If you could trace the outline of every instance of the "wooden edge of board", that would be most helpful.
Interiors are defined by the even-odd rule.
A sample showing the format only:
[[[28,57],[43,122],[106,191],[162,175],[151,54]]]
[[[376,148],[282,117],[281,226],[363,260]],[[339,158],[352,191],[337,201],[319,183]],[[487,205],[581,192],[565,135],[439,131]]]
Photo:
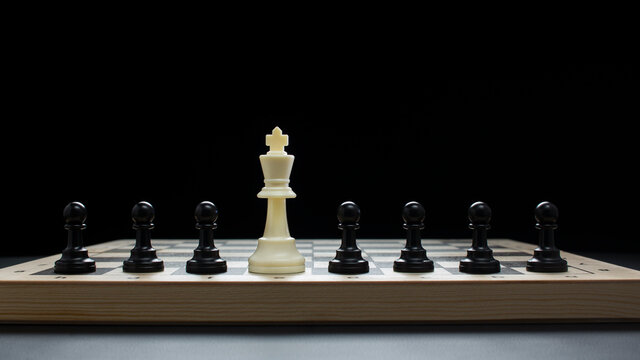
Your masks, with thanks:
[[[215,284],[206,287],[193,283],[146,284],[133,291],[125,284],[105,283],[89,288],[80,284],[64,283],[35,286],[31,284],[15,285],[0,284],[0,322],[31,321],[37,322],[144,323],[318,323],[402,322],[533,321],[586,320],[640,320],[640,287],[637,282],[615,282],[529,283],[470,283],[449,282],[420,286],[403,283],[374,284],[368,283],[295,284],[251,283]]]

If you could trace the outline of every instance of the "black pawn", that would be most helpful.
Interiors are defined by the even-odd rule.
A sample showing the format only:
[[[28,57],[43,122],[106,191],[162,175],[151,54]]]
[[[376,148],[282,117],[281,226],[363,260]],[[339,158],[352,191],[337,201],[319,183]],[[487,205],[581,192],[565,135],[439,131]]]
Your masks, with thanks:
[[[133,229],[136,230],[136,242],[134,248],[132,249],[130,258],[123,262],[123,271],[135,273],[160,272],[164,270],[164,262],[156,256],[156,251],[151,244],[151,231],[154,227],[153,221],[155,216],[155,212],[153,207],[150,203],[142,201],[135,205],[132,210]]]
[[[369,272],[369,266],[368,262],[362,258],[361,251],[357,246],[356,241],[356,230],[359,229],[360,209],[355,203],[349,201],[341,204],[338,209],[337,215],[339,222],[338,228],[342,231],[342,239],[340,247],[336,252],[336,257],[329,262],[328,271],[332,273],[345,274],[359,274]]]
[[[62,257],[54,263],[54,272],[62,274],[73,274],[90,273],[96,271],[95,261],[89,257],[87,249],[83,247],[83,239],[82,232],[86,227],[85,221],[87,216],[87,211],[83,204],[78,202],[71,202],[64,208],[63,213],[65,220],[65,228],[68,233],[67,247],[62,252]]]
[[[557,227],[558,211],[557,207],[553,204],[549,202],[542,202],[536,207],[535,211],[536,227],[539,231],[539,246],[534,251],[533,257],[527,261],[526,270],[534,272],[564,272],[568,271],[568,262],[560,257],[560,252],[555,245],[554,234]]]
[[[421,230],[424,229],[424,221],[426,213],[424,208],[419,202],[409,202],[404,206],[402,214],[404,221],[403,229],[406,229],[406,242],[405,246],[401,251],[400,259],[395,260],[393,267],[394,271],[399,272],[409,272],[413,273],[426,272],[430,272],[434,271],[434,265],[432,260],[428,259],[426,252],[421,243]]]
[[[472,274],[487,274],[500,272],[500,265],[499,261],[493,258],[493,254],[487,243],[487,230],[490,229],[491,210],[489,206],[482,202],[476,202],[470,206],[468,213],[468,217],[470,221],[469,228],[472,229],[472,246],[467,251],[467,257],[461,260],[459,266],[459,271]]]
[[[193,258],[187,261],[186,271],[195,274],[212,274],[227,272],[227,265],[225,260],[220,257],[219,250],[215,247],[213,230],[217,228],[216,221],[218,217],[218,211],[216,206],[211,202],[207,201],[203,201],[196,207],[194,216],[196,220],[196,227],[199,231],[199,244],[195,250]]]

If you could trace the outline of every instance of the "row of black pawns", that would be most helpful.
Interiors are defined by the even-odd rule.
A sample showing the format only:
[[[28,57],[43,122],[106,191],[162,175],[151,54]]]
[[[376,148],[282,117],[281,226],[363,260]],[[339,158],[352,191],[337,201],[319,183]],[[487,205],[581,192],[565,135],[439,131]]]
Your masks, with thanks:
[[[220,257],[219,251],[214,244],[213,231],[217,226],[218,210],[213,203],[204,200],[195,209],[196,228],[199,232],[199,243],[194,252],[193,258],[187,261],[186,271],[195,274],[212,274],[227,272],[226,261]],[[487,243],[487,231],[490,227],[491,208],[483,202],[476,202],[470,206],[468,215],[472,232],[472,243],[465,258],[460,261],[459,268],[461,272],[473,274],[488,274],[500,272],[500,262],[493,257],[493,253]],[[345,202],[339,206],[337,215],[339,222],[338,228],[342,231],[342,241],[334,259],[329,262],[328,272],[342,274],[361,274],[369,271],[368,261],[362,258],[361,251],[356,244],[356,231],[359,227],[360,209],[354,202]],[[55,262],[54,272],[64,274],[90,273],[96,270],[95,261],[89,257],[88,252],[83,246],[82,231],[86,227],[85,222],[87,215],[85,206],[78,202],[72,202],[66,206],[63,213],[68,231],[68,243],[60,259]],[[541,202],[535,210],[536,227],[539,231],[539,246],[534,251],[533,257],[527,261],[526,270],[537,272],[567,272],[567,261],[561,258],[559,250],[555,247],[554,232],[557,227],[558,210],[556,206],[548,202]],[[140,202],[134,206],[132,211],[133,227],[136,231],[136,241],[130,257],[123,262],[123,271],[135,273],[159,272],[164,270],[164,262],[157,257],[155,249],[151,245],[151,231],[155,214],[153,207],[147,202]],[[434,267],[421,243],[421,231],[424,227],[425,208],[417,202],[408,202],[402,212],[407,239],[399,259],[394,262],[394,271],[411,273],[432,272]]]

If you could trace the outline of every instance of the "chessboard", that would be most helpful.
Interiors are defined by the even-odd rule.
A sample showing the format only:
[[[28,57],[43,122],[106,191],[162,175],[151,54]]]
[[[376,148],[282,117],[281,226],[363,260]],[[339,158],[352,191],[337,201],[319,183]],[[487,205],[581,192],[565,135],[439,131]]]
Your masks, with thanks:
[[[124,323],[128,324],[269,323],[385,323],[551,321],[640,321],[640,272],[565,252],[561,255],[568,261],[569,271],[562,273],[535,273],[526,271],[526,261],[532,256],[534,245],[506,239],[490,239],[490,245],[501,265],[500,273],[484,275],[465,274],[458,271],[459,261],[464,258],[469,244],[469,239],[425,239],[421,242],[435,265],[433,273],[395,273],[392,265],[406,242],[400,239],[362,239],[357,242],[370,266],[368,274],[341,275],[328,272],[328,264],[340,244],[340,240],[297,240],[296,245],[305,259],[306,272],[297,274],[257,274],[248,272],[248,257],[255,251],[257,240],[215,240],[221,256],[227,261],[228,272],[212,275],[194,275],[186,272],[186,261],[192,257],[198,240],[155,239],[152,244],[165,264],[165,271],[156,273],[125,273],[122,269],[123,261],[128,258],[135,240],[119,240],[87,247],[90,255],[96,262],[97,272],[80,275],[61,275],[53,272],[53,264],[60,254],[0,269],[0,323]]]

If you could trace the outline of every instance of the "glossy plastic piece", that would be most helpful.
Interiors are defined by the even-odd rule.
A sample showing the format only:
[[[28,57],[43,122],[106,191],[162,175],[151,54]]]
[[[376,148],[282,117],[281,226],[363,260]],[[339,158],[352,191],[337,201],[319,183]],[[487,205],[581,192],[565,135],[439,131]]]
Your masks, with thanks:
[[[135,245],[131,252],[130,258],[123,262],[123,272],[138,273],[160,272],[164,270],[164,262],[156,256],[156,250],[152,247],[151,240],[151,231],[154,227],[153,221],[155,217],[155,211],[152,205],[147,202],[143,201],[136,204],[132,210],[133,229],[136,230],[136,240]]]
[[[328,271],[332,273],[345,274],[356,274],[367,273],[369,270],[369,263],[362,258],[361,251],[357,246],[356,237],[356,230],[359,229],[359,221],[361,212],[359,206],[352,202],[348,201],[341,204],[338,209],[337,215],[339,222],[338,228],[342,231],[342,238],[340,247],[336,252],[336,257],[329,262]]]
[[[564,272],[568,271],[568,265],[566,260],[561,258],[560,251],[556,248],[554,235],[557,228],[558,210],[556,206],[549,202],[542,202],[536,207],[535,211],[536,227],[539,231],[539,246],[534,251],[533,257],[527,261],[526,270],[533,272],[545,272],[549,273],[556,272]]]
[[[488,274],[500,272],[500,262],[493,257],[493,252],[489,247],[487,241],[487,232],[490,228],[490,222],[492,213],[490,208],[485,202],[476,202],[470,206],[468,213],[468,217],[470,221],[469,227],[472,231],[472,246],[468,249],[466,258],[462,259],[459,264],[459,271],[471,274]]]
[[[256,197],[267,199],[267,213],[264,233],[262,237],[258,239],[258,244],[256,250],[248,259],[248,270],[253,273],[274,274],[305,272],[305,259],[298,250],[294,238],[290,236],[287,219],[286,200],[297,196],[289,186],[289,180],[294,160],[294,156],[287,153],[284,148],[288,143],[288,135],[283,134],[279,127],[275,127],[270,135],[266,135],[266,143],[270,150],[259,157],[264,177],[264,186]]]
[[[199,274],[213,274],[222,273],[227,271],[227,262],[219,256],[219,250],[215,247],[213,230],[217,228],[216,221],[218,217],[218,209],[212,202],[204,201],[197,205],[194,215],[196,222],[196,227],[199,231],[199,243],[194,252],[193,258],[187,261],[186,270],[188,273]]]
[[[428,258],[426,250],[422,247],[421,240],[421,230],[424,229],[424,221],[426,214],[424,207],[418,202],[413,201],[406,204],[403,209],[402,215],[404,222],[403,228],[406,230],[406,242],[405,246],[401,251],[400,258],[394,261],[393,269],[397,272],[406,272],[413,273],[430,272],[434,271],[434,266],[433,261]]]
[[[67,244],[66,248],[62,251],[62,257],[54,263],[54,272],[61,274],[78,274],[95,272],[96,268],[95,261],[89,257],[87,249],[83,245],[83,237],[82,232],[86,227],[87,210],[83,204],[79,202],[71,202],[63,209],[63,216],[65,219],[65,228],[68,233]]]

